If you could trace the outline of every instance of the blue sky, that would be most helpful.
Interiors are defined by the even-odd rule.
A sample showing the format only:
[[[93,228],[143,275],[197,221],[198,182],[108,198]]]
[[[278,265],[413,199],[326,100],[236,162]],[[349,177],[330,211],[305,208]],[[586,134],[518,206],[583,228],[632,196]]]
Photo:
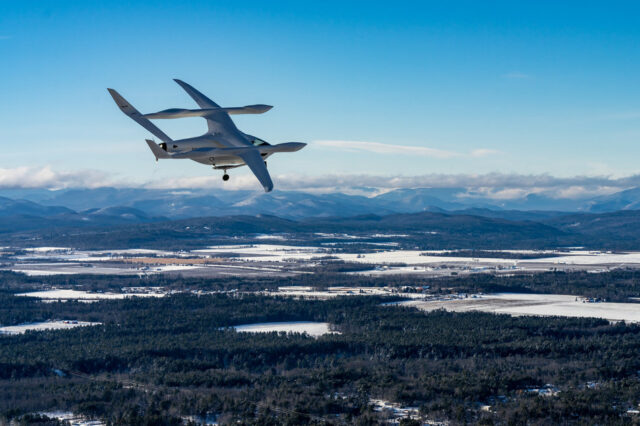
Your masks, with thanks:
[[[608,176],[614,179],[638,174],[640,149],[640,6],[635,2],[415,2],[193,1],[187,2],[0,1],[0,158],[0,185],[13,185],[39,175],[39,185],[93,185],[104,182],[126,185],[222,185],[219,173],[187,160],[155,163],[143,140],[148,133],[119,112],[105,89],[113,86],[142,112],[194,105],[171,78],[182,78],[225,107],[264,102],[276,107],[264,115],[236,118],[239,128],[272,142],[303,141],[310,145],[299,153],[274,157],[268,163],[275,180],[319,182],[331,175],[361,185],[374,179],[405,179],[428,176],[427,182],[459,176],[493,175]],[[193,136],[205,131],[203,119],[184,119],[156,123],[174,138]],[[233,171],[230,187],[260,188],[245,170]]]

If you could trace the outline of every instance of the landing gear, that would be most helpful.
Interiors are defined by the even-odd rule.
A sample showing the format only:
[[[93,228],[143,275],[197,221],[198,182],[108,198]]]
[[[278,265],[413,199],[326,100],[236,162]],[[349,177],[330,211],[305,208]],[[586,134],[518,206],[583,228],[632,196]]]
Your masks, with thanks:
[[[224,174],[222,178],[225,182],[229,180],[230,178],[230,177],[227,172],[228,168],[229,167],[218,167],[218,169],[222,169],[224,173]],[[215,162],[213,166],[215,170],[216,169]],[[213,159],[214,158],[210,159],[213,160]]]

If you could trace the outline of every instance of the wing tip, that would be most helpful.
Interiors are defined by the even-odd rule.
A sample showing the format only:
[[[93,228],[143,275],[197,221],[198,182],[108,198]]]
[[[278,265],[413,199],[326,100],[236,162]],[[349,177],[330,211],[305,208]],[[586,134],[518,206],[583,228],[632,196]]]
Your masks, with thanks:
[[[118,92],[114,89],[110,88],[107,88],[107,89],[109,93],[114,99],[119,96],[120,96]]]
[[[115,90],[111,88],[107,88],[108,91],[110,95],[116,104],[122,111],[126,113],[126,112],[124,108],[130,107],[127,101]]]

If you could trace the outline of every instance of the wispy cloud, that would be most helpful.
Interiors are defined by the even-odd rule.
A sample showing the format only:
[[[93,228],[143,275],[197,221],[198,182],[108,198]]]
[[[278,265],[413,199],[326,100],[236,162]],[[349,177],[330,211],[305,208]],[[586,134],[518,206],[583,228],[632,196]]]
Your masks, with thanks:
[[[490,149],[484,149],[480,148],[482,149],[476,149],[471,151],[470,156],[475,157],[484,157],[492,155],[499,154],[500,152],[501,151]]]
[[[408,145],[387,144],[378,142],[362,141],[332,140],[319,140],[311,143],[316,146],[347,151],[360,151],[377,153],[381,154],[402,155],[419,156],[435,158],[452,158],[468,156],[475,157],[482,157],[498,153],[498,151],[490,149],[476,149],[467,154],[446,150],[442,150],[428,147]]]
[[[1,35],[0,33],[0,40],[7,40],[12,38],[12,36],[6,35]]]
[[[313,141],[314,145],[318,146],[334,148],[351,151],[364,151],[385,154],[393,154],[414,155],[437,158],[450,158],[460,156],[458,152],[436,149],[427,147],[417,146],[386,144],[377,142],[361,141],[330,140]]]

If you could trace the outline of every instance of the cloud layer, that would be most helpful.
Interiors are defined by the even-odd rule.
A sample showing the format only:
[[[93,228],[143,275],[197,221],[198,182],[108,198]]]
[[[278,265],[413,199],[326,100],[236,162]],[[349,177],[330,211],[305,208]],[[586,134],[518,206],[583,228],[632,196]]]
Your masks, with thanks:
[[[545,174],[531,175],[495,173],[483,174],[430,174],[411,176],[394,175],[338,174],[324,175],[284,174],[273,176],[278,190],[303,191],[318,193],[341,192],[355,194],[372,195],[403,188],[457,188],[464,197],[484,197],[499,200],[519,199],[532,194],[544,195],[559,199],[577,199],[609,194],[635,187],[640,187],[640,175],[617,178],[606,176],[589,176],[557,177]],[[218,175],[209,175],[194,177],[163,178],[146,182],[128,182],[103,172],[91,170],[67,171],[56,171],[50,166],[40,168],[24,167],[0,169],[0,188],[6,189],[17,188],[27,189],[32,188],[55,189],[67,188],[134,187],[153,189],[199,189],[260,190],[260,185],[254,177],[248,173],[234,176],[229,182],[223,183]]]
[[[0,188],[42,188],[53,189],[73,187],[80,187],[91,188],[114,185],[115,183],[107,173],[93,170],[65,171],[54,171],[51,166],[45,166],[43,167],[32,167],[0,168]]]
[[[292,190],[319,193],[341,192],[354,194],[373,195],[397,189],[410,188],[458,188],[463,196],[471,198],[478,197],[506,200],[523,198],[531,194],[537,194],[559,199],[578,199],[610,194],[640,185],[640,175],[621,178],[614,178],[603,176],[556,177],[544,174],[532,175],[492,173],[483,175],[465,174],[432,174],[413,176],[352,174],[311,176],[294,174],[273,176],[278,190]],[[224,184],[220,181],[219,176],[212,176],[189,178],[179,178],[146,183],[144,187],[160,189],[183,188],[221,188],[237,190],[250,190],[260,188],[252,175],[241,175]]]

